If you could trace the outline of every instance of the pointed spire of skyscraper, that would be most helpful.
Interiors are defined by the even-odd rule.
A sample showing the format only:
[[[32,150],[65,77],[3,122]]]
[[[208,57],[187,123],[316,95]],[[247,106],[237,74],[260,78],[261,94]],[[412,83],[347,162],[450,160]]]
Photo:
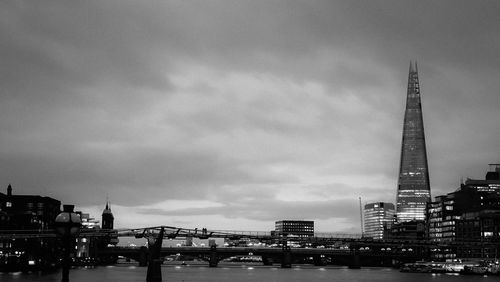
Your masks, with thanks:
[[[425,139],[421,105],[420,90],[417,67],[417,62],[414,67],[410,60],[406,106],[403,131],[397,196],[397,222],[416,220],[424,220],[426,204],[430,199],[430,189]]]

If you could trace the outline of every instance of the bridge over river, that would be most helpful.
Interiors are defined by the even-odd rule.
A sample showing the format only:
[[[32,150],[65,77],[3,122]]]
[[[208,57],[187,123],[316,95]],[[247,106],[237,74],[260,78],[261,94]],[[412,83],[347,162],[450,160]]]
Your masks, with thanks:
[[[155,242],[161,243],[165,239],[185,239],[189,238],[208,239],[222,238],[227,242],[235,242],[249,240],[260,243],[253,246],[240,246],[236,244],[230,248],[227,243],[222,246],[213,243],[209,246],[179,246],[163,247],[159,244],[155,252],[157,259],[162,261],[166,256],[177,255],[200,259],[208,262],[209,266],[216,267],[221,260],[237,256],[260,256],[264,264],[280,263],[282,268],[288,268],[294,263],[313,263],[317,265],[323,265],[329,263],[357,268],[361,265],[391,265],[404,262],[411,262],[429,258],[432,250],[448,247],[425,240],[412,240],[404,239],[378,240],[363,238],[358,234],[324,233],[318,233],[310,237],[300,237],[270,232],[210,230],[203,228],[188,229],[168,226],[158,226],[135,229],[117,230],[115,236],[131,236],[148,239],[148,247],[111,247],[98,250],[100,256],[122,256],[139,261],[139,265],[147,265],[151,260]]]
[[[139,247],[121,247],[111,246],[93,249],[91,255],[97,257],[127,257],[138,261],[140,265],[147,265],[154,261],[162,261],[167,256],[178,254],[207,261],[210,266],[216,267],[221,260],[236,256],[260,256],[264,264],[280,263],[282,267],[291,267],[292,263],[298,263],[311,262],[317,265],[328,263],[358,267],[362,265],[390,265],[396,263],[430,259],[432,253],[441,250],[448,250],[459,247],[476,245],[482,248],[493,248],[498,249],[500,243],[482,242],[434,242],[427,240],[410,240],[403,238],[399,238],[388,240],[376,240],[362,237],[358,234],[318,233],[310,237],[298,237],[285,234],[276,234],[272,232],[208,230],[203,228],[183,228],[168,226],[156,226],[152,227],[109,230],[81,229],[79,238],[109,238],[128,237],[143,238],[147,239],[147,246]],[[54,230],[39,231],[27,230],[2,230],[0,234],[0,241],[6,241],[18,239],[57,239]],[[177,239],[189,241],[189,237],[203,240],[221,238],[226,242],[259,242],[253,246],[247,245],[233,244],[232,248],[230,244],[217,245],[212,241],[208,247],[200,246],[185,246],[167,247],[163,246],[164,240]]]
[[[312,263],[318,266],[329,264],[346,265],[356,268],[365,265],[392,265],[395,261],[399,262],[414,261],[424,258],[425,255],[417,251],[398,251],[392,252],[390,247],[388,251],[378,249],[343,249],[321,248],[259,247],[219,247],[214,245],[209,247],[163,247],[159,252],[159,257],[163,260],[164,257],[175,255],[191,258],[196,258],[208,262],[209,267],[216,267],[220,261],[229,258],[241,256],[260,256],[264,265],[270,265],[274,263],[279,263],[282,268],[290,268],[293,263]],[[147,266],[150,255],[150,250],[146,247],[111,247],[99,250],[98,254],[104,256],[119,256],[137,260],[141,266]]]

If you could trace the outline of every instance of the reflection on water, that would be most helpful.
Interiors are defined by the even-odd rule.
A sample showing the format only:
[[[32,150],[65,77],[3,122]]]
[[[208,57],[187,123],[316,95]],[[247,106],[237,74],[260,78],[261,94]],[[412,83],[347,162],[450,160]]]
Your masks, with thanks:
[[[248,265],[221,265],[214,269],[203,265],[189,265],[185,266],[175,265],[164,265],[162,268],[163,282],[231,282],[235,281],[250,282],[295,282],[310,281],[314,282],[357,281],[381,281],[385,282],[392,281],[418,282],[433,281],[439,282],[478,281],[496,281],[498,277],[469,276],[425,273],[401,273],[397,269],[385,268],[372,268],[350,269],[343,267],[316,267],[307,265],[297,266],[290,269],[282,269],[276,266]],[[147,268],[129,264],[119,265],[93,268],[80,268],[70,270],[70,282],[107,281],[145,281]],[[51,273],[0,273],[0,282],[24,281],[58,282],[62,279],[60,271]]]

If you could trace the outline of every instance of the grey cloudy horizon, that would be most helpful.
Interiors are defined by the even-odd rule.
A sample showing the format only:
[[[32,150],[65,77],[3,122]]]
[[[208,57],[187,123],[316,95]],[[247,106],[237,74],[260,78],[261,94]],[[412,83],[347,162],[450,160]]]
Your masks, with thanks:
[[[274,228],[274,221],[286,218],[315,220],[318,231],[359,232],[359,196],[364,202],[395,201],[409,61],[418,61],[432,197],[454,191],[464,177],[482,179],[490,163],[500,163],[500,97],[497,86],[500,75],[500,17],[500,3],[492,1],[126,1],[0,1],[0,191],[4,193],[10,182],[16,194],[38,194],[55,198],[99,217],[107,197],[111,200],[117,227],[160,225],[230,229],[270,230]]]

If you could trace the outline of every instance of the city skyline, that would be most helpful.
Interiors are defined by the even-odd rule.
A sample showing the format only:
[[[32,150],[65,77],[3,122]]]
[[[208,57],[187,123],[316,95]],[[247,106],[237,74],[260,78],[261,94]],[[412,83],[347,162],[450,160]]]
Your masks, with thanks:
[[[432,196],[449,193],[459,187],[461,177],[482,178],[490,163],[499,163],[500,99],[496,85],[500,74],[498,3],[494,1],[471,2],[467,1],[384,1],[382,5],[373,1],[237,1],[164,1],[145,3],[130,1],[87,1],[79,3],[60,1],[0,2],[1,63],[0,68],[0,192],[5,193],[8,183],[12,184],[15,193],[50,196],[98,218],[108,196],[115,216],[115,227],[166,225],[209,228],[271,230],[275,221],[282,219],[313,219],[317,231],[359,232],[359,196],[366,202],[395,202],[407,81],[406,71],[410,60],[418,60]]]

